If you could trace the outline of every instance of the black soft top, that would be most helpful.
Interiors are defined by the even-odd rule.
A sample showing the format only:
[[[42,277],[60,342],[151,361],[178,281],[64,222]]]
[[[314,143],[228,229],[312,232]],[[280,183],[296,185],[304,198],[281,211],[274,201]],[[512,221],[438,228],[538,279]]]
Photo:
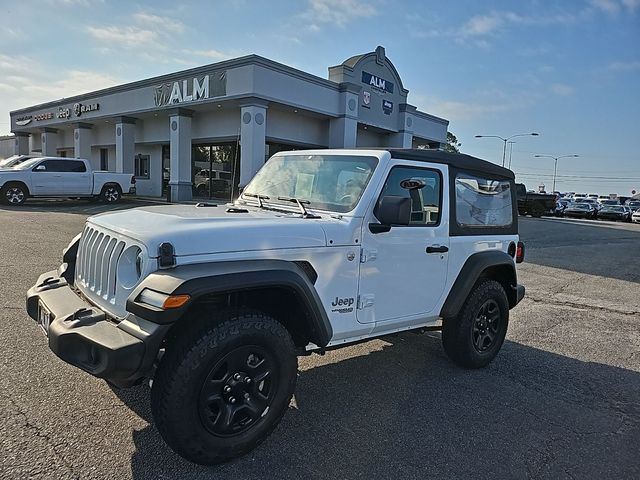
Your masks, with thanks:
[[[455,168],[462,170],[475,172],[497,178],[515,180],[514,173],[510,170],[499,166],[495,164],[469,155],[457,153],[450,153],[437,150],[415,149],[386,149],[390,153],[392,158],[403,159],[446,164]]]

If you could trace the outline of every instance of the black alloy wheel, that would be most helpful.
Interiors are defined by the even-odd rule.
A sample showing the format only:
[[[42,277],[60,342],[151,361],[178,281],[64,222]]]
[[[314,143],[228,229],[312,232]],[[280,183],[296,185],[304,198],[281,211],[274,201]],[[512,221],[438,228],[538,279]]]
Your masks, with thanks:
[[[245,431],[261,420],[269,408],[277,391],[278,385],[275,379],[278,375],[278,367],[273,355],[257,344],[237,348],[228,353],[217,362],[205,380],[200,395],[199,414],[205,428],[215,435],[222,436],[236,435]]]
[[[493,345],[499,333],[500,325],[500,308],[495,300],[489,299],[481,306],[477,313],[472,331],[472,338],[473,344],[476,350],[481,353],[490,349]]]
[[[442,342],[445,351],[449,358],[457,364],[465,368],[480,368],[489,364],[498,353],[504,341],[507,332],[509,319],[509,302],[504,288],[497,280],[487,279],[480,279],[469,294],[457,316],[443,319]]]
[[[209,465],[225,462],[249,452],[267,438],[276,427],[289,407],[297,379],[297,360],[295,346],[287,329],[275,319],[261,312],[242,309],[231,309],[200,313],[186,320],[185,326],[168,342],[154,378],[151,394],[151,408],[156,425],[162,437],[173,450],[192,462]]]

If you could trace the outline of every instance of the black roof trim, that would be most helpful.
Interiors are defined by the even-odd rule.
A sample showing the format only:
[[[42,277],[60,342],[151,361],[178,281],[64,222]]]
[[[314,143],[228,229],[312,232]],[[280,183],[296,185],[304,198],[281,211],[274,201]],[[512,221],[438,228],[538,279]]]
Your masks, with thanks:
[[[516,175],[510,170],[499,166],[495,164],[469,155],[456,153],[450,153],[437,150],[413,149],[387,149],[393,158],[421,161],[446,164],[453,167],[463,170],[469,170],[490,175],[496,177],[514,180]]]

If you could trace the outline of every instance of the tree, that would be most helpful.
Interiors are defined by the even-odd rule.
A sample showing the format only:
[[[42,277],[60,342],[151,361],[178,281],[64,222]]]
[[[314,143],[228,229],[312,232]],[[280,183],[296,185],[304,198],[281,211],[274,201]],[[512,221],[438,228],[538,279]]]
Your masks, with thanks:
[[[451,132],[447,132],[446,144],[444,145],[443,150],[443,151],[453,153],[459,153],[459,148],[462,144],[458,142],[458,140],[456,136]]]

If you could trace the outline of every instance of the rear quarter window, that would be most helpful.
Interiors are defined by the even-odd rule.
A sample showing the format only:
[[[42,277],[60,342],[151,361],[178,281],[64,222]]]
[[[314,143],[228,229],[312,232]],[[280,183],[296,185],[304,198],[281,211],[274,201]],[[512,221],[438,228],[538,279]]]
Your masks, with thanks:
[[[456,222],[461,227],[506,227],[513,224],[513,210],[511,186],[509,180],[498,180],[479,177],[464,173],[458,173],[455,179],[455,200]]]

